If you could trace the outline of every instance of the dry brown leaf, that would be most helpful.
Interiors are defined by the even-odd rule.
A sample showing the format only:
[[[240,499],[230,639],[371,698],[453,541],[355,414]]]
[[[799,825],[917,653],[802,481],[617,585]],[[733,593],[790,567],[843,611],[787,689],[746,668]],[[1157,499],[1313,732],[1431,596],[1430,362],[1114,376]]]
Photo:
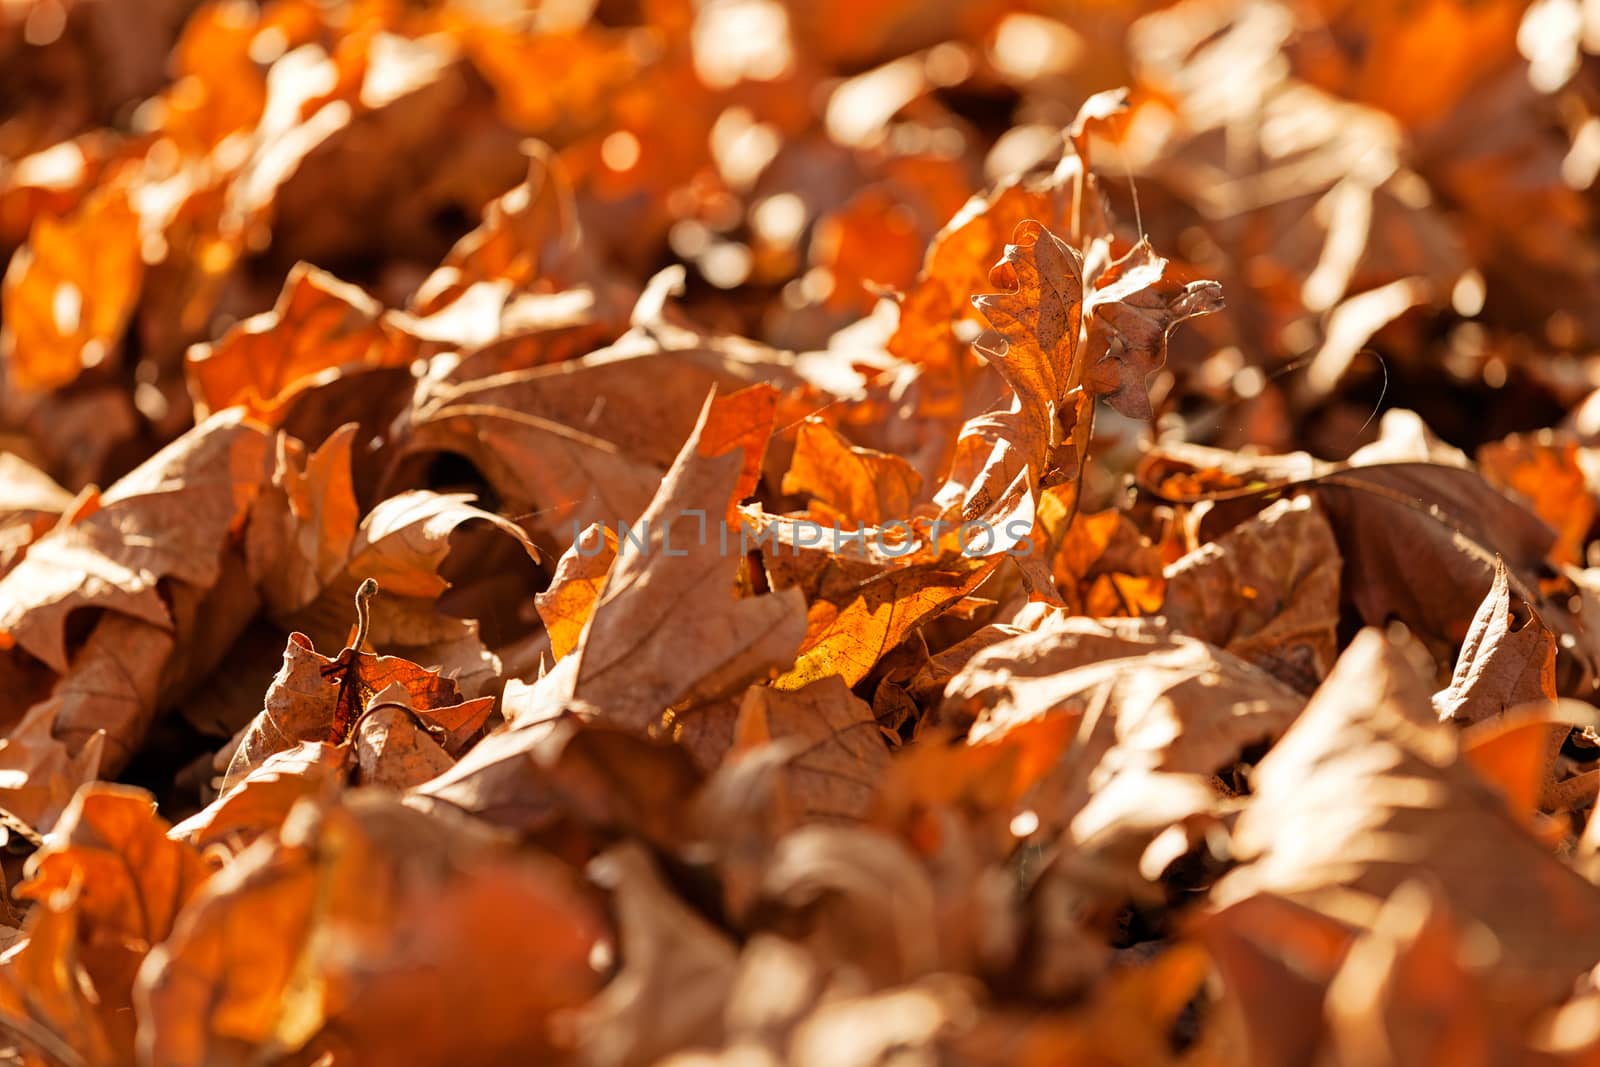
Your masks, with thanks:
[[[423,727],[405,704],[386,699],[382,692],[374,696],[367,710],[356,723],[351,740],[355,750],[358,784],[402,790],[427,782],[453,765],[454,760]],[[490,701],[482,702],[482,714],[488,714]],[[394,692],[398,687],[394,682],[385,692]],[[402,687],[396,696],[407,697]]]
[[[170,835],[200,847],[223,841],[237,841],[247,844],[257,836],[275,832],[295,803],[303,797],[318,794],[345,782],[349,753],[347,748],[316,741],[309,741],[275,753],[202,810],[173,827]]]
[[[77,753],[93,739],[104,748],[98,771],[105,776],[118,773],[141,748],[158,709],[169,658],[175,649],[175,636],[150,623],[120,615],[109,614],[101,618],[44,705],[51,709],[51,734]]]
[[[1271,893],[1257,893],[1211,910],[1199,917],[1194,934],[1210,956],[1224,985],[1221,1007],[1224,1022],[1240,1032],[1240,1050],[1252,1064],[1310,1062],[1324,1037],[1323,1008],[1325,993],[1356,935],[1346,925],[1315,910]]]
[[[586,1049],[583,1060],[597,1067],[625,1067],[651,1063],[667,1052],[689,1045],[714,1043],[720,1034],[722,1010],[736,971],[737,949],[724,935],[674,897],[661,882],[646,852],[637,845],[622,845],[595,858],[588,867],[590,878],[612,893],[619,934],[620,968],[574,1019]]]
[[[98,778],[105,748],[105,735],[96,731],[74,748],[56,738],[53,733],[60,703],[52,700],[31,707],[0,743],[0,772],[7,772],[0,782],[0,808],[40,833],[49,831],[80,787]]]
[[[892,559],[865,562],[813,548],[799,561],[784,562],[785,555],[801,555],[793,539],[780,532],[778,548],[763,557],[772,586],[784,591],[805,590],[810,598],[804,637],[794,665],[773,683],[779,688],[797,689],[836,674],[852,686],[866,678],[883,658],[912,633],[971,593],[996,568],[1000,557],[977,557],[948,552],[932,561],[901,564]]]
[[[1165,597],[1165,581],[1160,555],[1125,514],[1115,509],[1073,517],[1069,505],[1068,526],[1053,546],[1049,556],[1040,561],[1049,564],[1054,584],[1068,612],[1095,617],[1136,617],[1161,612]],[[1048,490],[1041,497],[1036,530],[1058,516],[1058,502]]]
[[[842,679],[835,674],[793,692],[752,686],[742,699],[732,759],[765,745],[781,745],[785,753],[777,787],[784,803],[797,819],[858,819],[870,808],[880,778],[889,761],[889,753],[870,708],[851,693]]]
[[[793,460],[782,481],[783,493],[811,495],[814,511],[820,504],[822,517],[831,522],[836,516],[850,527],[877,526],[908,517],[921,491],[921,476],[901,457],[855,446],[819,418],[808,418],[798,429]]]
[[[312,387],[320,377],[363,368],[402,365],[413,359],[409,339],[384,321],[381,306],[364,292],[304,263],[291,270],[275,308],[237,324],[215,344],[196,345],[186,356],[186,366],[197,408],[202,414],[241,404],[251,416],[273,425],[281,423],[283,410],[297,393]]]
[[[1493,939],[1496,987],[1534,1002],[1566,991],[1574,977],[1594,964],[1584,933],[1600,920],[1600,894],[1523,830],[1501,799],[1458,760],[1454,730],[1436,722],[1425,684],[1377,632],[1364,631],[1346,653],[1289,732],[1260,763],[1252,779],[1253,796],[1235,831],[1236,848],[1246,864],[1219,883],[1216,899],[1224,905],[1263,892],[1281,894],[1358,928],[1372,929],[1383,904],[1404,882],[1423,877],[1436,884],[1457,922],[1483,928]]]
[[[583,531],[558,561],[549,589],[535,597],[536,607],[550,637],[552,655],[558,660],[577,648],[583,631],[604,589],[607,575],[616,558],[619,546],[616,532],[609,526],[593,525]]]
[[[1493,584],[1472,621],[1449,685],[1433,697],[1440,718],[1470,724],[1501,716],[1511,710],[1554,702],[1557,696],[1555,680],[1556,643],[1553,635],[1534,617],[1522,618],[1511,598],[1508,575],[1504,564],[1497,559]]]
[[[660,847],[673,847],[686,837],[684,811],[701,778],[689,757],[676,746],[641,739],[634,734],[596,724],[568,713],[554,720],[538,719],[527,725],[512,717],[513,728],[496,731],[474,746],[454,767],[414,790],[413,796],[442,802],[494,823],[555,841],[624,833],[634,834]],[[516,682],[507,687],[507,705],[518,700]]]
[[[221,415],[204,422],[97,497],[83,503],[34,544],[22,562],[0,578],[0,646],[18,645],[59,672],[67,670],[66,617],[79,608],[104,608],[164,627],[172,625],[169,614],[155,583],[169,578],[205,590],[218,578],[220,552],[267,478],[268,437],[254,424],[233,415]]]
[[[339,744],[348,741],[369,701],[391,685],[399,685],[419,716],[440,711],[454,719],[462,717],[454,713],[463,702],[455,682],[401,657],[379,655],[348,646],[333,659],[319,654],[304,634],[290,634],[281,668],[267,691],[265,707],[237,741],[223,779],[223,793],[235,787],[272,755],[311,740]],[[477,712],[486,713],[492,704],[492,697],[468,702]],[[441,725],[441,736],[449,731]]]
[[[1225,769],[1249,746],[1276,738],[1298,716],[1303,699],[1291,689],[1241,659],[1198,640],[1170,632],[1157,620],[1099,620],[1065,617],[1052,625],[1002,641],[975,654],[946,686],[941,721],[971,724],[971,740],[986,743],[1038,718],[1064,718],[1083,747],[1073,758],[1073,792],[1099,787],[1126,768],[1209,774]]]
[[[692,716],[695,708],[740,693],[751,681],[764,680],[789,666],[803,634],[801,596],[790,591],[739,599],[735,585],[741,559],[738,553],[723,547],[728,534],[737,539],[739,531],[718,530],[750,465],[747,450],[728,428],[745,426],[752,406],[772,412],[769,394],[749,390],[707,403],[698,424],[638,525],[649,537],[643,548],[621,548],[577,650],[544,682],[595,707],[601,721],[641,733],[672,728],[680,715]]]
[[[1164,613],[1177,631],[1193,634],[1252,663],[1297,689],[1309,693],[1326,675],[1336,658],[1341,558],[1331,529],[1314,497],[1299,497],[1279,502],[1169,566]]]
[[[1168,335],[1177,324],[1197,316],[1212,314],[1223,307],[1221,286],[1213,280],[1183,280],[1165,259],[1157,255],[1145,240],[1096,276],[1082,311],[1088,322],[1083,359],[1082,383],[1087,392],[1104,398],[1111,407],[1131,419],[1154,418],[1146,385],[1149,377],[1165,363]]]

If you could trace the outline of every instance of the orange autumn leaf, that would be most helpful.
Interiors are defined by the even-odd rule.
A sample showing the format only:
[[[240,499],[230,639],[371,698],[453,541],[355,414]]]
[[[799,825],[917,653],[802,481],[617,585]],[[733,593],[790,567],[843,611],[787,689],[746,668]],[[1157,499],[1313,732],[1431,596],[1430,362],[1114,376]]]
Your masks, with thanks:
[[[0,0],[0,976],[0,1058],[26,1067],[469,1066],[758,1067],[1229,1067],[1600,1064],[1600,710],[1600,375],[1600,23],[1580,0],[935,0],[470,0]]]
[[[214,411],[241,404],[251,415],[271,423],[292,397],[318,376],[350,369],[402,365],[411,360],[410,339],[383,321],[380,306],[362,291],[310,266],[300,264],[290,274],[274,309],[237,324],[215,344],[196,345],[185,358],[195,403],[204,411]]]
[[[124,187],[111,186],[89,197],[71,216],[63,219],[42,216],[23,251],[11,260],[0,289],[4,328],[0,333],[0,359],[18,389],[49,390],[68,385],[85,370],[115,358],[138,296],[145,269],[141,253],[140,221]]]

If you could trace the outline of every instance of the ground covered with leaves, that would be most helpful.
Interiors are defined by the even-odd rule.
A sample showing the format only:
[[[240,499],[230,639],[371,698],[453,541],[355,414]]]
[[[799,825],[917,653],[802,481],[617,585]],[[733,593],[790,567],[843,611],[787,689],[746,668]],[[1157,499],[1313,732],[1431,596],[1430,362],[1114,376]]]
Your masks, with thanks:
[[[0,1056],[43,1067],[423,1064],[723,1067],[1600,1064],[1600,544],[1600,5],[1586,0],[0,0],[0,869]]]

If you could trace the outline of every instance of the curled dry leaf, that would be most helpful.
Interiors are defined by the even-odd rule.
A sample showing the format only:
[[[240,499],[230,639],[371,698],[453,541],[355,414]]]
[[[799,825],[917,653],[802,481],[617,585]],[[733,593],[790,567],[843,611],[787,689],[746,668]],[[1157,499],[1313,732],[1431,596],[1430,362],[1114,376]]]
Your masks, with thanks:
[[[400,683],[393,683],[373,697],[366,711],[355,724],[351,740],[355,750],[358,781],[362,784],[402,790],[429,780],[450,767],[454,761],[421,724],[409,706],[409,697]],[[482,715],[488,715],[490,700],[482,702]]]
[[[558,660],[575,650],[579,645],[582,633],[605,586],[606,578],[619,550],[617,534],[610,526],[592,525],[577,536],[558,562],[549,589],[535,597],[536,607],[549,635],[552,655]]]
[[[384,320],[381,306],[364,292],[304,263],[291,269],[274,310],[238,323],[215,344],[197,344],[186,356],[187,373],[198,410],[203,413],[240,405],[252,416],[274,426],[281,422],[283,411],[296,394],[314,387],[319,376],[354,373],[358,369],[406,364],[413,358],[414,342]]]
[[[1501,716],[1509,711],[1553,702],[1557,697],[1555,679],[1556,642],[1553,636],[1536,617],[1520,617],[1510,595],[1508,574],[1503,562],[1497,560],[1493,584],[1473,619],[1449,685],[1434,696],[1433,703],[1441,719],[1470,724]]]
[[[306,742],[347,742],[371,699],[392,685],[400,687],[411,711],[419,720],[437,728],[442,741],[459,733],[470,734],[493,704],[492,697],[465,702],[453,681],[401,657],[383,656],[349,647],[333,658],[320,655],[304,635],[295,633],[288,639],[282,666],[268,690],[264,709],[238,739],[223,779],[222,791],[229,791],[274,754]]]
[[[1165,363],[1168,334],[1179,323],[1197,316],[1211,314],[1223,308],[1221,285],[1211,280],[1185,281],[1173,276],[1170,262],[1156,254],[1146,239],[1099,274],[1086,300],[1084,313],[1088,321],[1082,385],[1092,394],[1104,397],[1111,407],[1129,418],[1146,419],[1154,417],[1146,387],[1147,379]]]
[[[799,428],[792,462],[782,481],[782,492],[809,494],[813,500],[812,509],[831,521],[835,517],[852,527],[876,526],[908,516],[921,491],[921,476],[902,457],[853,446],[836,430],[817,417],[808,418]]]
[[[318,741],[308,741],[272,754],[202,810],[171,828],[171,836],[201,847],[217,842],[240,841],[247,844],[257,836],[274,832],[300,798],[332,791],[345,782],[350,750]]]

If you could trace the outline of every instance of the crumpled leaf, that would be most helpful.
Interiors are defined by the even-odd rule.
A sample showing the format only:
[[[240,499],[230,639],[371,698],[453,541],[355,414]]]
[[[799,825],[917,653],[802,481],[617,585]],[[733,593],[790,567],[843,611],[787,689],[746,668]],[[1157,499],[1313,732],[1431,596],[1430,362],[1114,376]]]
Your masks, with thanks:
[[[1166,360],[1167,337],[1177,324],[1194,317],[1213,313],[1223,308],[1222,289],[1216,281],[1185,281],[1169,275],[1171,264],[1156,254],[1145,240],[1097,276],[1082,311],[1088,322],[1082,385],[1092,394],[1104,397],[1111,407],[1131,419],[1153,419],[1146,381]]]
[[[1160,621],[1063,617],[1051,625],[1004,640],[976,653],[946,685],[940,719],[949,723],[970,722],[973,742],[987,742],[1038,718],[1064,717],[1087,746],[1075,759],[1080,788],[1096,788],[1125,768],[1213,774],[1227,767],[1247,746],[1277,737],[1300,714],[1301,696],[1244,660],[1190,637],[1168,632]]]
[[[673,723],[680,712],[741,692],[744,686],[789,666],[805,626],[799,594],[785,591],[746,599],[736,597],[737,553],[725,551],[716,525],[722,523],[750,459],[742,441],[725,437],[729,427],[744,425],[741,409],[759,404],[771,415],[770,399],[764,394],[748,391],[707,403],[698,424],[638,526],[649,533],[645,548],[620,552],[570,662],[567,675],[550,674],[545,682],[593,706],[602,721],[642,733]]]
[[[245,844],[263,834],[274,832],[297,801],[343,783],[349,759],[349,749],[317,741],[308,741],[271,755],[203,809],[174,826],[170,832],[173,837],[203,847],[216,841],[243,840]]]
[[[865,526],[876,526],[908,516],[921,488],[921,476],[901,457],[854,446],[825,422],[813,416],[802,423],[797,435],[794,457],[781,485],[784,493],[806,493],[813,498],[813,510],[820,506],[822,515]]]
[[[42,901],[80,881],[77,903],[80,935],[90,944],[116,946],[140,952],[167,938],[179,911],[211,873],[196,851],[167,837],[167,823],[155,813],[155,800],[141,790],[108,784],[94,784],[79,791],[54,828],[44,847],[29,860],[29,878],[15,890],[21,899]]]
[[[492,706],[492,697],[464,702],[454,681],[401,657],[383,656],[349,647],[331,659],[318,653],[304,634],[290,634],[281,668],[267,692],[265,707],[237,741],[222,784],[225,794],[274,754],[311,740],[339,744],[348,741],[370,699],[392,685],[399,685],[417,716],[438,718],[441,736],[448,736],[452,725]]]

